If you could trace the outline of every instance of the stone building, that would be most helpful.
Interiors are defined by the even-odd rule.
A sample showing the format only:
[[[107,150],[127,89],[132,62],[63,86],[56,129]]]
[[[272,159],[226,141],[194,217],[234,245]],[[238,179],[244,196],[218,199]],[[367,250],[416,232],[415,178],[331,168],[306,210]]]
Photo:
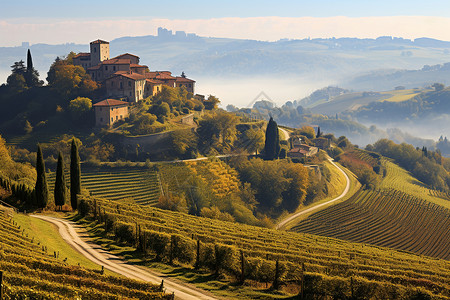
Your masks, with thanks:
[[[116,122],[120,120],[124,119],[128,117],[128,102],[121,101],[113,99],[107,99],[97,103],[93,105],[95,113],[96,126],[108,126],[108,127],[112,125]]]
[[[116,98],[125,99],[129,102],[136,102],[149,96],[153,96],[160,92],[163,84],[170,87],[185,87],[187,91],[194,94],[195,88],[195,81],[188,78],[183,73],[181,77],[174,77],[170,71],[154,71],[150,72],[148,66],[144,65],[140,65],[140,58],[136,55],[128,53],[122,54],[110,59],[109,42],[97,40],[90,43],[90,53],[78,53],[73,59],[74,65],[79,65],[83,67],[93,80],[103,83],[106,90],[106,96]]]
[[[129,72],[117,72],[105,80],[105,84],[107,93],[107,97],[119,98],[120,99],[125,99],[129,102],[133,102],[134,103],[144,99],[146,80],[144,76],[140,74]]]

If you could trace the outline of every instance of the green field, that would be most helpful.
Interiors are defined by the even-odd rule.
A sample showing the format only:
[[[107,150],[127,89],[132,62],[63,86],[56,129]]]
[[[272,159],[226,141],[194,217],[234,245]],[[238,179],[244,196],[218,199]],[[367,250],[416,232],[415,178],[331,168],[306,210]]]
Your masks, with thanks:
[[[269,291],[257,283],[272,282],[275,274],[275,261],[280,260],[283,282],[291,287],[296,285],[302,277],[301,265],[304,264],[305,295],[311,299],[320,295],[331,298],[350,297],[352,287],[358,299],[402,299],[419,288],[425,293],[433,295],[434,299],[447,299],[450,295],[450,287],[448,279],[450,274],[450,261],[427,257],[381,247],[377,247],[309,234],[281,231],[193,216],[187,214],[99,199],[95,200],[86,198],[82,200],[85,210],[83,214],[90,218],[94,218],[93,207],[98,207],[97,211],[106,213],[97,214],[98,227],[105,227],[110,236],[123,241],[128,240],[131,246],[136,243],[136,239],[145,244],[150,259],[156,255],[155,259],[165,261],[173,260],[176,265],[180,259],[182,268],[191,271],[196,259],[196,242],[200,241],[200,250],[198,260],[204,266],[203,273],[208,269],[207,260],[217,261],[214,248],[227,249],[227,270],[232,274],[240,275],[241,265],[240,250],[245,258],[245,270],[252,270],[245,273],[246,287]],[[219,288],[209,287],[220,295],[229,295],[226,287]],[[249,296],[238,295],[243,299]],[[140,225],[139,234],[136,223]]]
[[[369,190],[361,191],[345,201],[315,213],[292,227],[292,231],[314,234],[393,248],[445,259],[450,259],[450,202],[444,193],[431,190],[416,179],[408,172],[385,158],[381,158],[381,162],[385,171],[385,176],[382,180],[377,190]]]
[[[82,266],[69,265],[62,257],[58,258],[53,257],[51,242],[44,241],[41,233],[27,230],[16,222],[16,217],[21,224],[31,217],[11,215],[0,207],[0,269],[3,273],[4,300],[19,299],[170,299],[172,295],[165,295],[157,291],[159,286],[116,276],[104,275],[98,270],[88,269]],[[43,228],[41,223],[37,228]]]
[[[160,195],[160,187],[158,179],[158,175],[156,171],[150,169],[104,168],[82,168],[82,188],[87,190],[93,195],[104,198],[117,201],[124,200],[131,201],[143,205],[153,205],[157,203]],[[50,189],[53,189],[55,178],[55,173],[48,173],[48,180]],[[66,177],[69,184],[69,176],[67,173]]]

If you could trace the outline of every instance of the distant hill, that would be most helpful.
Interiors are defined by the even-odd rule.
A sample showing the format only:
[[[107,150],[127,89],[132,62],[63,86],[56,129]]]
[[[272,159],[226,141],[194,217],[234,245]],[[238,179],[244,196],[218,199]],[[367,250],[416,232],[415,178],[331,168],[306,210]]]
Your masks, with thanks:
[[[281,40],[273,42],[206,37],[200,37],[195,35],[177,36],[149,36],[123,37],[111,41],[111,57],[123,53],[128,52],[141,56],[141,64],[146,64],[153,70],[171,70],[177,74],[184,70],[189,77],[204,77],[209,76],[220,78],[259,76],[288,79],[304,77],[312,81],[341,81],[345,78],[374,70],[385,69],[417,69],[428,64],[440,64],[450,61],[450,42],[428,39],[409,40],[400,38],[384,37],[373,39],[342,38],[291,40]],[[73,44],[55,45],[35,44],[30,47],[35,65],[43,78],[53,60],[72,51],[76,52],[89,51],[88,39],[84,45]],[[25,58],[27,48],[22,47],[0,47],[0,82],[5,80],[13,62]],[[357,88],[364,78],[351,80],[345,87]],[[432,77],[430,81],[437,81]]]

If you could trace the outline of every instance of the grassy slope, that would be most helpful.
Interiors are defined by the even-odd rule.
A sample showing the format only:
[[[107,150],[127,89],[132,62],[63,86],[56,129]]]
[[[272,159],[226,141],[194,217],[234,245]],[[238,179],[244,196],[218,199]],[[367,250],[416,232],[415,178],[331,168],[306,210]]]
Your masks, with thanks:
[[[22,214],[14,214],[14,221],[24,229],[26,233],[30,238],[34,238],[35,242],[46,246],[48,254],[53,254],[54,252],[59,253],[59,258],[61,261],[67,257],[67,263],[71,265],[77,265],[79,264],[84,267],[94,269],[101,269],[101,266],[94,263],[82,255],[70,246],[66,242],[60,235],[56,226],[48,222]],[[111,273],[110,271],[106,270],[107,272]]]
[[[331,200],[341,195],[345,188],[346,184],[345,178],[341,172],[329,162],[326,161],[322,163],[330,170],[331,175],[330,177],[331,179],[329,183],[327,183],[327,188],[328,192],[326,197],[319,199],[315,200],[312,204],[306,206],[302,206],[297,209],[295,213],[302,211]],[[335,163],[338,165],[344,170],[348,176],[350,180],[350,189],[347,195],[338,201],[321,207],[320,210],[324,209],[328,207],[346,200],[358,191],[361,186],[356,177],[351,171],[343,167],[339,163]],[[317,211],[311,211],[313,212],[306,213],[300,216],[299,217],[283,226],[283,229],[288,230],[294,226],[299,222],[307,218]]]
[[[400,102],[409,100],[420,93],[424,91],[420,89],[410,89],[406,90],[397,90],[386,92],[381,93],[389,96],[391,97],[386,99],[383,101],[396,102]]]
[[[403,286],[422,287],[430,282],[437,284],[438,290],[448,290],[448,261],[425,257],[381,247],[377,247],[307,234],[300,234],[214,220],[148,207],[143,208],[132,205],[120,205],[120,215],[117,215],[117,204],[113,202],[96,202],[106,209],[106,213],[111,213],[123,222],[133,216],[140,224],[157,232],[174,233],[202,240],[202,245],[209,243],[222,243],[232,245],[238,250],[243,250],[248,258],[257,257],[272,263],[278,258],[284,263],[290,262],[297,271],[291,269],[287,274],[285,280],[292,280],[297,274],[299,262],[304,262],[308,275],[332,276],[333,280],[349,280],[349,274],[353,274],[357,281],[371,280],[371,284],[383,286],[395,283],[396,287]],[[191,265],[179,265],[167,266],[152,259],[152,255],[144,258],[137,253],[130,251],[130,247],[121,248],[112,238],[111,234],[105,235],[102,224],[95,221],[87,224],[92,228],[91,232],[99,237],[99,242],[111,247],[117,254],[124,254],[138,262],[151,266],[166,274],[192,283],[225,297],[248,299],[259,293],[265,294],[264,299],[269,299],[281,296],[254,282],[248,282],[242,289],[225,278],[220,279],[205,271],[196,274]]]
[[[385,189],[396,189],[408,194],[442,206],[450,210],[450,200],[441,198],[433,195],[432,194],[430,189],[426,187],[426,185],[419,181],[415,178],[409,172],[392,162],[388,160],[384,160],[384,165],[387,170],[387,174],[381,183],[380,188]]]
[[[383,160],[387,173],[380,186],[380,191],[366,191],[358,194],[346,201],[312,214],[294,226],[292,230],[299,232],[304,232],[384,246],[435,256],[448,259],[450,255],[449,250],[449,238],[448,221],[450,201],[433,195],[428,188],[410,175],[407,171],[387,160]]]
[[[168,299],[169,297],[157,292],[159,286],[107,274],[101,274],[99,267],[94,265],[94,269],[88,268],[93,265],[88,263],[73,250],[68,247],[54,227],[47,223],[25,215],[4,212],[0,205],[0,268],[3,272],[4,286],[6,299],[114,299],[134,299],[138,298],[145,299]],[[65,255],[70,255],[66,263],[62,260],[64,256],[55,259],[52,251],[59,251]],[[74,264],[80,262],[81,267]]]
[[[95,168],[82,168],[82,188],[89,190],[93,195],[113,200],[131,200],[142,205],[152,205],[157,203],[160,193],[160,189],[156,171],[148,169],[138,169],[116,168],[111,169],[105,168],[93,169]],[[48,174],[49,187],[54,188],[55,172]],[[67,181],[70,176],[66,175]]]

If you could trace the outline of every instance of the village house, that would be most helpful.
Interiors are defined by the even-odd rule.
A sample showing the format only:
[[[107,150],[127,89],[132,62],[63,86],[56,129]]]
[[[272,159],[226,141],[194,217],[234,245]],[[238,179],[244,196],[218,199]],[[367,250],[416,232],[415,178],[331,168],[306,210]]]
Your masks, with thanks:
[[[318,148],[317,147],[313,147],[305,144],[302,144],[288,151],[287,156],[291,158],[298,158],[309,157],[314,155],[317,154],[318,150]]]
[[[125,99],[129,102],[134,103],[144,99],[146,80],[144,76],[140,74],[129,72],[115,72],[112,76],[105,80],[105,85],[107,93],[107,97],[112,97],[121,99]]]
[[[95,113],[96,126],[111,126],[116,122],[123,119],[127,118],[129,114],[128,111],[128,102],[121,101],[113,99],[107,99],[97,103],[93,105]]]
[[[194,94],[195,88],[195,81],[186,77],[184,73],[179,77],[174,77],[170,71],[154,71],[150,72],[148,66],[139,64],[140,58],[134,54],[126,53],[110,59],[109,42],[101,40],[97,40],[90,43],[90,53],[78,53],[73,59],[73,64],[82,66],[91,77],[95,81],[103,83],[106,89],[106,96],[114,98],[124,99],[129,102],[136,102],[149,96],[153,96],[162,90],[162,85],[173,87],[183,87],[189,92]]]

